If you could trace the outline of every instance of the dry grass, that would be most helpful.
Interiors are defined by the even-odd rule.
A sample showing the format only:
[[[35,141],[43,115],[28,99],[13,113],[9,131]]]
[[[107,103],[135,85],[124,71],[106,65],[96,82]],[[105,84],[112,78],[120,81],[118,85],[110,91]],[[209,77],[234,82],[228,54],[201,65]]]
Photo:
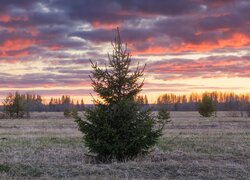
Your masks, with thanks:
[[[250,179],[250,119],[238,117],[226,117],[226,113],[222,112],[218,112],[218,117],[206,118],[202,118],[195,112],[171,112],[172,122],[168,124],[164,131],[164,136],[159,140],[158,144],[148,156],[132,161],[121,163],[114,162],[110,164],[90,164],[84,154],[86,150],[81,139],[81,135],[72,119],[65,119],[62,113],[38,113],[32,114],[33,119],[15,120],[0,120],[0,179],[29,178],[43,178],[48,179],[59,178],[104,179],[212,179]]]

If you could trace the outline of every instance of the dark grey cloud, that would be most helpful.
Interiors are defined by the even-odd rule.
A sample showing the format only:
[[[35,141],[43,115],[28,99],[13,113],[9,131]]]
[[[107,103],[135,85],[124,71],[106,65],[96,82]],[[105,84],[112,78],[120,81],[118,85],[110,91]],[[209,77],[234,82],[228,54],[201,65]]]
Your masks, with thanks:
[[[6,10],[10,10],[14,8],[14,7],[25,8],[29,8],[36,2],[33,0],[1,0],[1,4],[0,9],[2,11]]]
[[[84,42],[73,39],[70,37],[78,37],[91,42],[107,42],[112,41],[115,33],[114,30],[102,29],[102,26],[98,27],[93,26],[92,30],[81,28],[82,24],[87,23],[92,24],[96,22],[100,24],[116,24],[121,26],[121,32],[124,40],[133,43],[133,50],[142,50],[148,47],[157,46],[167,47],[174,46],[179,46],[184,43],[192,43],[198,45],[205,42],[216,43],[221,39],[228,39],[236,32],[240,32],[249,36],[249,28],[248,23],[250,15],[250,5],[249,1],[243,0],[236,1],[232,0],[219,1],[199,0],[183,0],[173,1],[169,0],[163,1],[141,0],[131,0],[125,1],[105,0],[101,1],[93,0],[76,0],[72,1],[64,0],[48,0],[30,1],[32,0],[22,1],[13,0],[9,1],[5,0],[0,3],[4,10],[4,14],[15,17],[6,22],[0,22],[1,26],[11,28],[17,28],[12,37],[14,40],[15,36],[37,40],[35,44],[57,50],[67,48],[77,49],[84,48],[88,48]],[[229,31],[221,31],[222,28],[229,28]],[[26,30],[32,28],[36,34]],[[144,20],[150,20],[146,24],[141,22]],[[6,35],[0,37],[6,39],[10,36]],[[24,18],[15,18],[17,17],[26,17]],[[135,25],[142,23],[140,26]]]
[[[82,85],[86,85],[86,86],[90,84],[88,74],[87,72],[75,73],[73,70],[72,73],[68,72],[64,73],[65,74],[45,73],[32,73],[21,75],[13,75],[4,73],[0,74],[1,84],[0,82],[0,87],[17,88],[21,88],[42,87],[47,87],[68,86],[72,87]]]
[[[101,1],[95,0],[75,0],[73,4],[72,1],[64,0],[56,0],[51,3],[52,6],[57,7],[64,10],[72,19],[90,22],[98,21],[104,23],[115,23],[135,18],[135,16],[139,14],[143,15],[177,15],[189,13],[193,13],[201,10],[201,6],[193,0],[186,0],[170,1],[170,0],[158,2],[150,0],[129,0],[125,1],[121,0],[115,1],[117,0],[105,0]]]

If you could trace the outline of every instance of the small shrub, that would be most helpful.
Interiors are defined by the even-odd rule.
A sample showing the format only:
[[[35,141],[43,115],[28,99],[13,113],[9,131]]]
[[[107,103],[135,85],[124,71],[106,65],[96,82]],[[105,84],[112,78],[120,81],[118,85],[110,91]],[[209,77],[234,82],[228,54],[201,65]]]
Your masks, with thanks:
[[[1,112],[0,113],[0,119],[7,119],[8,117],[5,113]]]
[[[65,110],[64,108],[64,117],[68,118],[71,117],[71,113],[70,109],[66,108]]]
[[[164,128],[164,125],[169,122],[171,122],[170,117],[170,112],[165,108],[163,108],[159,110],[158,113],[157,117],[158,121],[158,123],[162,124],[163,125],[162,128]]]
[[[4,164],[0,164],[0,173],[8,173],[10,171],[11,167],[8,165]]]
[[[247,110],[247,116],[250,117],[250,105]]]
[[[71,115],[70,113],[71,117],[77,117],[78,115],[78,110],[75,108],[74,107],[71,111]]]
[[[215,113],[215,108],[212,100],[208,95],[204,95],[201,102],[198,105],[198,111],[200,114],[201,115],[204,117],[211,117],[213,113],[214,111]]]
[[[78,112],[76,108],[70,109],[66,108],[65,110],[64,108],[64,117],[68,118],[72,117],[76,117],[78,114]]]

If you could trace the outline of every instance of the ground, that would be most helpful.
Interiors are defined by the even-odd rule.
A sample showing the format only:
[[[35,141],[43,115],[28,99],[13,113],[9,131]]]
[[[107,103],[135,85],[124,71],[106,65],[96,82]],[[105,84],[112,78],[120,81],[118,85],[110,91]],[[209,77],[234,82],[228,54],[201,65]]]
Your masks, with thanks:
[[[163,136],[158,143],[147,156],[138,158],[133,161],[129,161],[122,163],[114,162],[110,164],[97,164],[92,162],[91,158],[84,155],[87,151],[82,140],[82,135],[77,129],[77,127],[73,119],[67,119],[63,117],[63,113],[32,113],[32,119],[17,119],[13,120],[5,119],[0,119],[0,179],[29,178],[44,178],[48,179],[52,178],[101,179],[209,179],[250,179],[250,118],[244,117],[232,117],[231,113],[223,112],[217,113],[217,117],[205,118],[200,117],[197,112],[171,112],[171,118],[172,122],[165,127]]]

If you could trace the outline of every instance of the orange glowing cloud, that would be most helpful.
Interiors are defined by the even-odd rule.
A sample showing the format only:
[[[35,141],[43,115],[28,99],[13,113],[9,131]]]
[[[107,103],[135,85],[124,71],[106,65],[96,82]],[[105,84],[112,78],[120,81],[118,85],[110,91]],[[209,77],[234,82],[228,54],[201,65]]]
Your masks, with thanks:
[[[149,54],[148,55],[150,54],[155,55],[159,55],[164,54],[168,52],[170,52],[169,48],[162,47],[158,46],[153,46],[146,49],[142,50],[137,51],[139,50],[133,50],[131,54],[134,55],[145,55]]]
[[[231,47],[237,48],[248,45],[250,42],[250,38],[243,34],[237,33],[235,33],[231,38],[227,39],[222,39],[217,41],[217,43],[212,43],[206,42],[199,44],[185,44],[185,45],[181,47],[176,47],[172,49],[176,52],[187,51],[196,51],[201,52],[208,51],[220,48]]]
[[[58,44],[54,44],[56,45],[52,45],[48,47],[50,50],[55,51],[60,49],[64,47],[63,46]]]
[[[6,52],[2,52],[4,53],[0,54],[0,57],[10,56],[17,57],[15,58],[29,55],[29,52],[27,51],[20,51],[22,52],[12,53],[13,54]],[[10,62],[9,60],[8,62]]]
[[[133,51],[133,55],[148,55],[146,54],[159,55],[164,54],[172,52],[182,52],[189,51],[200,52],[204,52],[222,48],[232,47],[234,48],[238,48],[246,46],[250,44],[250,38],[244,34],[236,33],[232,35],[231,38],[225,39],[221,39],[216,42],[217,43],[209,42],[205,42],[198,44],[184,43],[180,45],[172,47],[154,46],[147,48],[143,50],[135,50]]]
[[[23,49],[29,47],[36,42],[34,40],[26,39],[14,39],[12,40],[7,40],[0,44],[0,47],[2,51],[6,51],[17,50]]]
[[[95,28],[109,29],[113,29],[117,27],[119,27],[119,23],[103,23],[99,21],[94,21],[90,23],[92,24],[91,25]]]
[[[25,30],[25,31],[35,37],[36,36],[38,35],[38,32],[36,28],[32,27],[29,28]]]
[[[152,73],[160,74],[164,77],[165,76],[161,74],[167,74],[168,76],[166,77],[170,80],[173,79],[182,78],[180,79],[198,77],[207,78],[230,77],[249,77],[250,68],[247,57],[246,59],[237,57],[226,57],[223,59],[221,58],[217,59],[213,57],[207,59],[189,60],[184,60],[180,59],[167,61],[158,62],[150,64],[150,69],[145,70]]]
[[[13,20],[18,21],[27,21],[28,19],[28,17],[26,16],[13,17],[9,15],[5,14],[0,14],[0,22],[7,23],[13,21]]]
[[[11,17],[7,15],[6,15],[2,14],[4,15],[0,15],[0,22],[5,22],[3,23],[10,22],[11,21]]]

